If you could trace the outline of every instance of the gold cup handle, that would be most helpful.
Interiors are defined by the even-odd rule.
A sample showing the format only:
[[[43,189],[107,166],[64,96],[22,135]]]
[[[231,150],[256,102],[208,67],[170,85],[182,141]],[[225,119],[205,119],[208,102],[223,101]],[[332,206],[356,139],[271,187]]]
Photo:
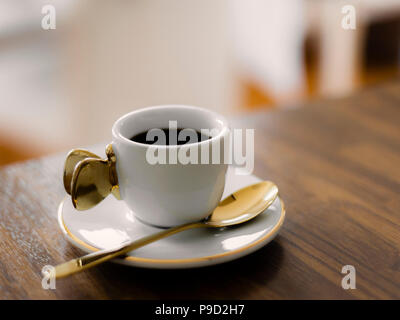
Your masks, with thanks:
[[[118,199],[120,199],[120,195],[116,170],[116,157],[113,151],[111,143],[106,148],[107,159],[102,159],[97,155],[86,150],[80,149],[75,149],[70,151],[67,156],[64,167],[63,181],[66,192],[71,195],[72,203],[77,210],[86,210],[93,207],[104,199],[111,193]]]

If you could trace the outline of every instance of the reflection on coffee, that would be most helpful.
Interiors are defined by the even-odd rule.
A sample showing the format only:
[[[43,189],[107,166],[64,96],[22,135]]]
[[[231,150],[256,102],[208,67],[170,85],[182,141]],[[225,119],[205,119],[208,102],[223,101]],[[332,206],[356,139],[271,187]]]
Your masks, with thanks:
[[[168,128],[161,129],[153,129],[142,132],[133,136],[130,140],[136,142],[144,144],[165,145],[181,145],[194,143],[204,141],[210,139],[211,137],[207,135],[193,129],[183,128],[172,129]]]

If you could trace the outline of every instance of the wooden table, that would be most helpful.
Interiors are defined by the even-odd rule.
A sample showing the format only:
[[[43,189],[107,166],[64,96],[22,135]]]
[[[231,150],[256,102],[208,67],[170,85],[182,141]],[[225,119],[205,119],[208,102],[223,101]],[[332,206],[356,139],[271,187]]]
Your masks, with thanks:
[[[316,102],[298,109],[248,115],[234,121],[235,125],[255,129],[256,159],[255,173],[260,177],[275,181],[286,204],[287,218],[279,235],[272,243],[247,257],[226,264],[205,268],[173,271],[153,270],[126,267],[109,263],[67,279],[57,280],[56,290],[44,290],[41,286],[41,268],[47,264],[54,265],[82,254],[80,250],[72,247],[63,237],[57,225],[57,207],[65,193],[62,186],[62,167],[65,154],[17,164],[2,168],[0,174],[0,299],[40,299],[44,298],[83,299],[109,298],[138,299],[171,298],[238,299],[351,299],[400,298],[400,80],[375,88],[371,88],[346,99]],[[346,264],[356,268],[356,289],[344,290],[340,284],[344,275],[341,271]]]

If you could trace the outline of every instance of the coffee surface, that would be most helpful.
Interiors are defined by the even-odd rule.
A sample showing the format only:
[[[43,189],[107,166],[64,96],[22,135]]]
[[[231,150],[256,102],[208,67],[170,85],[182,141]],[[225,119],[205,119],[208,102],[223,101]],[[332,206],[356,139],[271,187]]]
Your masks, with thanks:
[[[131,137],[130,140],[136,142],[144,144],[167,145],[181,145],[199,142],[207,140],[211,138],[211,137],[193,129],[183,128],[172,129],[166,128],[160,129],[153,129],[142,132]]]

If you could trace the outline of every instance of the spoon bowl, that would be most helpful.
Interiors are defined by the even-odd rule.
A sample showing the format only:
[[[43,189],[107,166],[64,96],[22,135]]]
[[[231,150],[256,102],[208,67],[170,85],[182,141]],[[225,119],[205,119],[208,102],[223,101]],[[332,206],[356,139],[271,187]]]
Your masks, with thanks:
[[[245,222],[254,218],[271,205],[278,195],[278,188],[272,181],[265,181],[248,186],[232,194],[219,203],[217,207],[204,223],[210,227],[227,227]]]

